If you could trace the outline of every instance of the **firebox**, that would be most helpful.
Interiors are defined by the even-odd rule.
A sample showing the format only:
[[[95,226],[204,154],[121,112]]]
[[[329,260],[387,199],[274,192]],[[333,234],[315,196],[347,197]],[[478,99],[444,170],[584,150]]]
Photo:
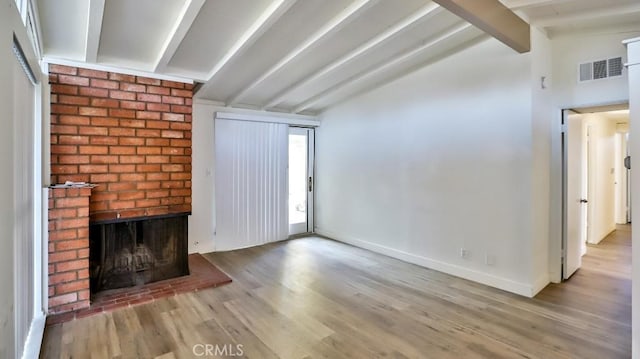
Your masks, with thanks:
[[[104,290],[135,286],[181,276],[189,274],[188,261],[188,213],[122,220],[114,220],[90,224],[90,288],[92,294]]]

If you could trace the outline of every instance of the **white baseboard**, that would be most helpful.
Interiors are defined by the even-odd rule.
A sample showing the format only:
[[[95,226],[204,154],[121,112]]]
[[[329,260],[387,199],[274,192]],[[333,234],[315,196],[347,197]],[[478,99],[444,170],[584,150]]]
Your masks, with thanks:
[[[198,253],[202,254],[207,253],[214,252],[215,250],[215,244],[213,239],[208,240],[200,242],[197,247],[189,248],[189,254]]]
[[[613,228],[609,229],[606,233],[597,240],[593,241],[588,241],[589,244],[597,245],[599,243],[610,235],[617,230],[617,229],[614,224]]]
[[[230,248],[217,248],[215,244],[215,239],[208,241],[205,243],[200,243],[196,249],[192,249],[189,254],[196,253],[202,253],[200,254],[215,252],[221,252],[238,250],[275,243],[285,241],[290,239],[290,237],[280,239],[272,242],[252,244],[249,245]]]
[[[31,324],[25,345],[22,357],[24,359],[35,359],[39,358],[41,346],[43,340],[46,318],[45,313],[40,313],[38,317],[34,318]]]
[[[537,293],[536,289],[542,281],[535,286],[514,281],[504,278],[470,269],[433,259],[409,253],[385,246],[366,241],[350,236],[324,230],[317,230],[316,233],[323,236],[391,257],[458,277],[466,279],[513,293],[528,297],[532,297]]]

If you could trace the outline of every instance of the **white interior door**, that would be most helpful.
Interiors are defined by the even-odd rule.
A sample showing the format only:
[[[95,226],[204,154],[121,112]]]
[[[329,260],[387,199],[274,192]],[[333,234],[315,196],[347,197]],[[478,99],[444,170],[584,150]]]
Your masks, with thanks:
[[[314,130],[310,128],[289,127],[289,170],[288,177],[289,199],[289,234],[294,235],[312,232],[313,224],[313,178]]]
[[[586,194],[586,163],[585,134],[581,115],[565,111],[564,118],[565,127],[564,140],[564,206],[565,214],[563,243],[564,247],[563,278],[568,279],[575,271],[581,267],[581,260],[583,253],[583,246],[586,242],[587,199]]]

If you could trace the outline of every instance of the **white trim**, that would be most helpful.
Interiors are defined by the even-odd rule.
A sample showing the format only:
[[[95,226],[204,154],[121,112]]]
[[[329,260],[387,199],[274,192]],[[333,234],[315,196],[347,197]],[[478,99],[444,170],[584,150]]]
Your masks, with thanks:
[[[25,25],[26,25],[27,14],[28,8],[28,1],[26,0],[17,0],[17,8],[20,15],[20,18],[24,26]]]
[[[234,95],[227,101],[228,106],[236,103],[238,99],[273,75],[317,42],[327,35],[339,30],[346,24],[351,17],[357,14],[369,4],[373,0],[357,0],[332,19],[312,35],[304,42],[294,49],[257,79]]]
[[[288,118],[276,116],[264,115],[249,114],[226,112],[216,112],[214,116],[215,119],[237,120],[244,121],[262,122],[277,123],[293,125],[300,125],[305,126],[316,127],[320,125],[320,121],[311,118],[307,119],[299,118]]]
[[[318,230],[317,234],[378,253],[410,263],[476,282],[527,297],[533,297],[535,290],[539,284],[534,286],[485,273],[448,263],[395,249],[366,241],[361,239],[324,230]]]
[[[215,252],[215,235],[213,235],[206,241],[199,241],[198,245],[194,248],[190,248],[189,254],[196,253],[202,253],[200,254]]]
[[[78,61],[63,59],[48,56],[44,56],[43,62],[49,64],[63,65],[67,66],[76,67],[101,71],[112,72],[123,74],[153,78],[158,79],[192,84],[193,80],[188,78],[161,74],[114,66],[97,64],[92,64]]]
[[[46,320],[46,316],[41,312],[36,312],[33,320],[31,324],[25,345],[22,355],[22,359],[35,359],[39,358],[39,356],[44,335],[45,326]]]
[[[43,182],[42,166],[43,156],[43,114],[41,110],[42,106],[42,81],[34,86],[34,93],[35,97],[34,106],[34,142],[33,146],[34,156],[34,161],[32,169],[34,176],[33,186],[34,194],[34,221],[33,225],[34,241],[33,253],[34,265],[33,271],[34,281],[34,316],[42,312],[48,297],[48,266],[43,264],[43,259],[48,256],[48,243],[42,241],[42,235],[46,230],[48,238],[48,223],[44,222],[43,217],[48,219],[48,215],[42,210],[46,201],[48,207],[48,192],[42,192]]]
[[[393,58],[388,61],[369,71],[356,76],[348,81],[340,83],[303,102],[292,111],[294,113],[299,113],[309,108],[335,92],[353,83],[355,83],[381,72],[416,55],[421,52],[426,50],[472,27],[471,23],[466,23],[449,31],[433,40],[426,43],[418,47],[408,51],[403,54]]]
[[[637,65],[628,68],[629,88],[630,134],[628,143],[631,156],[631,168],[640,168],[640,74],[640,69]],[[632,230],[632,237],[631,251],[632,259],[632,358],[636,359],[640,359],[640,231]],[[636,199],[640,191],[640,184],[635,176],[631,182],[630,190],[635,199],[631,204],[632,223],[636,226],[640,221],[640,201]],[[640,62],[640,38],[626,40],[627,48],[627,56],[630,63],[636,63]]]
[[[40,25],[40,18],[36,0],[30,0],[30,6],[29,6],[33,28],[33,32],[34,32],[33,36],[35,36],[34,50],[36,58],[39,61],[41,58],[43,50],[43,40],[42,33]]]
[[[319,78],[362,55],[393,36],[406,30],[412,25],[428,16],[435,15],[438,11],[443,9],[438,4],[430,3],[416,12],[407,17],[357,48],[319,70],[311,75],[306,77],[297,83],[288,88],[269,101],[262,109],[270,108],[280,103],[287,95],[306,84]]]
[[[555,5],[559,3],[573,1],[575,0],[510,0],[508,1],[503,1],[504,5],[512,10],[519,10],[524,9],[544,6],[551,5]]]
[[[269,111],[263,111],[245,108],[230,107],[226,107],[223,103],[218,101],[199,98],[194,98],[193,103],[196,105],[209,107],[209,109],[212,113],[219,112],[226,112],[259,116],[271,116],[276,117],[296,120],[300,119],[305,120],[310,120],[319,121],[318,117],[313,115],[292,114],[287,112]]]
[[[315,129],[307,129],[308,137],[308,174],[312,179],[312,191],[308,193],[307,200],[307,228],[309,233],[313,233],[315,226],[315,205],[316,181],[317,177],[316,174],[315,157],[316,153],[315,148]]]
[[[206,0],[187,0],[182,9],[172,30],[167,38],[153,67],[155,71],[164,71],[195,20]]]
[[[194,106],[196,104],[210,106],[214,106],[218,107],[225,108],[225,106],[224,102],[200,98],[194,96],[193,101]],[[232,110],[232,107],[228,109]]]
[[[295,0],[275,0],[258,18],[251,26],[236,42],[233,46],[224,56],[212,69],[207,76],[209,83],[213,78],[213,77],[237,55],[241,53],[259,38],[297,1]]]
[[[288,144],[292,135],[303,135],[306,139],[306,150],[307,154],[306,159],[307,164],[305,174],[306,214],[306,221],[299,223],[289,223],[289,237],[296,236],[313,232],[313,192],[314,185],[312,185],[312,191],[308,191],[308,178],[311,177],[313,181],[315,180],[313,171],[314,167],[314,153],[313,149],[314,143],[314,129],[308,127],[290,126],[288,130]],[[290,189],[289,174],[291,163],[290,161],[287,167],[288,174],[287,177],[287,187]],[[290,220],[290,212],[287,212],[289,222]],[[287,201],[289,202],[290,198],[288,196]]]
[[[104,13],[105,4],[105,0],[90,0],[89,5],[89,11],[87,25],[87,29],[85,49],[85,61],[95,63],[97,60]]]
[[[42,198],[41,209],[42,213],[40,217],[41,221],[41,242],[42,250],[40,254],[40,260],[41,264],[40,271],[41,278],[40,283],[41,289],[39,302],[41,307],[35,309],[35,313],[43,312],[44,313],[48,313],[48,288],[49,282],[48,263],[48,252],[49,234],[48,225],[49,219],[48,215],[49,205],[49,187],[42,187]]]
[[[262,244],[255,244],[247,245],[231,249],[226,249],[220,250],[216,249],[211,251],[212,252],[227,252],[245,249],[251,248],[258,247],[270,244],[282,242],[292,240],[291,235],[286,238],[280,239],[270,242]]]
[[[13,34],[17,40],[17,43],[22,51],[23,59],[28,66],[31,71],[31,75],[35,78],[35,83],[41,82],[41,76],[40,71],[36,71],[39,67],[39,60],[37,56],[35,48],[36,44],[32,42],[27,32],[26,27],[14,29]]]
[[[640,42],[640,37],[635,37],[637,38],[633,38],[622,41],[622,43],[626,45],[632,43],[636,42]]]

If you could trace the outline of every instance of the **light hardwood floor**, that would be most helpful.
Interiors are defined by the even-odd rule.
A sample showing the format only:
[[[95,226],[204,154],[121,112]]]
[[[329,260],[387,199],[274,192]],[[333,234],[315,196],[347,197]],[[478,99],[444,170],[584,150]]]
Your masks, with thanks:
[[[631,349],[630,234],[628,227],[622,227],[597,247],[591,247],[584,259],[584,267],[565,283],[548,287],[534,299],[525,298],[322,238],[310,237],[240,251],[206,254],[207,258],[232,277],[234,282],[226,286],[178,296],[58,325],[47,328],[41,356],[47,358],[187,358],[216,356],[197,356],[207,347],[193,345],[204,344],[218,345],[218,350],[226,349],[228,354],[239,354],[241,349],[245,357],[260,358],[629,358]]]

